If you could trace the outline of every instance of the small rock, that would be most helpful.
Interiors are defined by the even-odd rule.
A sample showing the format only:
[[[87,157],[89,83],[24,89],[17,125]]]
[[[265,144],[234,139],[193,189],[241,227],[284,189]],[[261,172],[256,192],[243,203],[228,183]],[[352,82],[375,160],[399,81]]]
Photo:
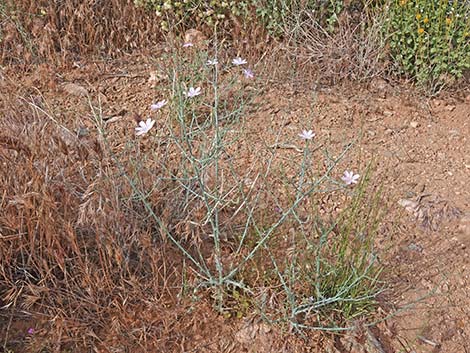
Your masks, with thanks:
[[[388,116],[389,117],[394,115],[394,112],[389,110],[384,110],[383,113],[384,116]]]
[[[410,243],[408,246],[408,248],[410,251],[421,252],[423,251],[423,247],[420,245],[414,243]]]
[[[419,125],[419,123],[415,121],[412,121],[410,124],[411,127],[413,128],[417,128]]]
[[[468,214],[461,218],[460,223],[458,227],[458,232],[462,234],[467,237],[470,237],[470,214]]]
[[[454,129],[452,130],[450,130],[449,133],[451,136],[456,137],[460,135],[459,131]]]
[[[88,90],[82,86],[77,84],[71,83],[67,83],[62,86],[62,87],[64,91],[72,95],[77,96],[87,96],[88,94]]]
[[[445,108],[447,111],[451,112],[456,109],[455,105],[447,105]]]

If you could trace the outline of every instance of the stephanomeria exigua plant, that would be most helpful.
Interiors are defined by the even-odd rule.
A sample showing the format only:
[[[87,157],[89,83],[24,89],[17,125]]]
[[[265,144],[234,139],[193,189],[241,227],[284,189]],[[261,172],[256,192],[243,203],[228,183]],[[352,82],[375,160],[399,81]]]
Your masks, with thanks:
[[[194,296],[210,293],[218,310],[227,315],[243,315],[255,310],[272,322],[287,323],[297,330],[308,329],[343,330],[346,319],[367,314],[374,305],[374,299],[380,289],[371,238],[376,228],[376,211],[364,210],[361,202],[364,198],[368,177],[360,179],[353,173],[340,184],[332,175],[353,144],[348,144],[334,157],[326,148],[322,156],[317,140],[322,139],[311,130],[304,130],[294,138],[293,144],[305,139],[304,148],[290,156],[292,170],[287,174],[275,148],[259,154],[267,157],[248,166],[241,163],[237,155],[239,148],[265,149],[264,141],[247,145],[244,134],[245,115],[253,90],[244,91],[236,70],[219,71],[219,67],[249,64],[246,60],[239,58],[230,63],[218,63],[217,47],[214,54],[198,53],[199,61],[190,62],[175,55],[170,58],[174,66],[168,69],[170,86],[166,88],[169,115],[159,123],[158,134],[151,135],[145,155],[136,145],[135,169],[131,173],[116,155],[117,165],[132,187],[135,199],[139,200],[154,223],[156,241],[172,241],[196,276],[184,286],[191,288]],[[349,211],[324,220],[316,208],[319,194],[342,190],[355,200],[352,207],[343,207]],[[146,134],[155,122],[149,119],[136,128],[136,134]],[[144,184],[142,174],[152,175],[151,185]],[[151,204],[157,192],[159,202],[164,202],[164,207]],[[267,304],[267,297],[278,297],[277,304]],[[190,86],[192,82],[204,83],[204,88]],[[285,134],[280,131],[273,140],[283,139]],[[376,208],[378,201],[363,203]],[[356,188],[346,188],[350,183],[357,183]],[[158,110],[167,102],[157,102]],[[317,164],[311,161],[322,159],[325,163]],[[187,101],[197,96],[198,100]],[[231,94],[223,96],[229,90]]]

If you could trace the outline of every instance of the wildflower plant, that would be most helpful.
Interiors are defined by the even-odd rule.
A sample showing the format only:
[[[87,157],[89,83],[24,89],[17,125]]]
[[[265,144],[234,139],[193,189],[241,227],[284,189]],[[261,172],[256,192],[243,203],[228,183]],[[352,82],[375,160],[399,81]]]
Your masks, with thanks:
[[[465,69],[470,68],[470,5],[469,1],[415,0],[393,0],[390,5],[389,24],[386,29],[386,34],[390,33],[389,39],[391,54],[398,67],[399,71],[415,79],[420,85],[430,85],[435,88],[450,83],[456,78],[461,77]]]
[[[380,289],[372,246],[372,240],[376,218],[339,215],[337,220],[326,226],[314,206],[320,194],[342,191],[353,195],[349,212],[363,212],[362,201],[366,184],[364,180],[353,189],[337,181],[333,172],[353,145],[349,144],[333,158],[328,151],[324,152],[324,167],[316,169],[312,163],[317,137],[312,129],[302,131],[294,138],[302,154],[293,156],[293,174],[282,179],[287,197],[276,196],[275,184],[279,174],[276,150],[269,149],[257,163],[243,166],[236,157],[237,148],[244,145],[244,114],[251,98],[243,89],[240,77],[243,73],[241,69],[229,70],[236,62],[222,62],[215,47],[213,54],[203,52],[186,60],[176,55],[172,59],[173,67],[168,69],[170,87],[166,87],[169,115],[166,121],[159,112],[159,130],[145,141],[152,145],[144,152],[135,145],[135,166],[125,165],[127,159],[115,158],[117,165],[132,187],[134,199],[139,201],[154,224],[156,242],[169,241],[178,249],[195,276],[187,285],[191,287],[194,296],[211,295],[218,310],[230,316],[256,311],[273,322],[285,322],[299,330],[306,328],[333,330],[346,318],[299,323],[298,316],[313,317],[328,311],[327,317],[335,310],[346,310],[348,318],[367,313]],[[266,307],[266,295],[280,298],[279,304],[273,308]],[[143,184],[141,174],[153,175],[152,185]],[[165,202],[157,207],[153,202],[156,192]],[[308,220],[304,221],[305,205],[310,205]],[[237,63],[250,64],[247,60],[237,58]],[[101,131],[105,141],[107,132]],[[130,150],[122,154],[128,158]],[[276,140],[283,137],[278,133]]]

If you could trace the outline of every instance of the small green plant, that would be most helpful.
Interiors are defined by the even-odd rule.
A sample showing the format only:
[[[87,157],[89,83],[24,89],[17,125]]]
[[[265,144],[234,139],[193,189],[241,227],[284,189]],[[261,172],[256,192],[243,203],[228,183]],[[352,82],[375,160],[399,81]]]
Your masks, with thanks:
[[[416,80],[421,85],[430,85],[434,87],[450,83],[453,79],[461,77],[465,69],[470,68],[470,2],[463,0],[393,0],[390,5],[390,19],[389,27],[387,32],[391,33],[389,39],[391,54],[400,72],[408,75]]]
[[[321,156],[314,130],[299,130],[294,139],[300,153],[293,156],[290,172],[276,173],[284,168],[277,160],[276,148],[267,150],[263,159],[249,166],[239,164],[236,148],[244,145],[245,108],[250,102],[250,90],[245,90],[247,85],[257,86],[258,81],[247,60],[240,57],[222,61],[217,54],[217,47],[210,53],[187,45],[180,53],[166,59],[169,87],[160,87],[158,102],[149,107],[159,119],[148,118],[135,128],[136,138],[122,154],[113,154],[117,165],[133,189],[133,198],[141,202],[154,225],[156,241],[168,240],[178,249],[195,275],[191,282],[195,296],[210,295],[219,311],[227,316],[241,317],[256,309],[269,321],[287,323],[299,330],[306,328],[341,330],[347,319],[367,313],[378,292],[378,272],[372,247],[376,217],[365,217],[362,211],[364,188],[368,173],[362,176],[346,170],[340,180],[333,174],[353,144],[347,144],[334,157],[325,149],[321,168],[314,163]],[[331,226],[323,227],[317,209],[303,206],[314,204],[321,193],[345,192],[353,198],[347,212],[332,223],[338,230],[335,235]],[[258,297],[255,293],[261,289],[280,299],[274,307],[267,308],[264,296]],[[281,173],[284,192],[277,197],[275,184]],[[107,133],[97,113],[96,121],[105,142]],[[166,212],[152,204],[157,192]],[[152,185],[142,184],[143,175],[152,175]],[[375,202],[368,216],[379,208]],[[311,321],[310,313],[322,321]],[[280,131],[276,139],[286,138]],[[300,315],[310,320],[299,321]]]

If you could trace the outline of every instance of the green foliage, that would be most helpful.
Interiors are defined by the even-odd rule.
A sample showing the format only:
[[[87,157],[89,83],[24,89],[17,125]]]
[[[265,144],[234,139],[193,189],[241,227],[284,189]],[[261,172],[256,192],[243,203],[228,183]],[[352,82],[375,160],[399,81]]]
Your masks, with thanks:
[[[470,3],[466,0],[393,0],[390,7],[389,40],[392,56],[400,71],[414,78],[420,84],[444,84],[455,78],[460,77],[465,69],[470,68],[470,47],[469,43],[470,11]]]
[[[182,0],[133,0],[137,6],[143,6],[156,12],[161,18],[161,28],[168,31],[171,26],[181,25],[185,28],[204,25],[211,27],[215,25],[228,25],[233,17],[246,22],[258,19],[272,35],[280,36],[284,33],[286,22],[292,16],[296,16],[305,10],[315,13],[320,23],[332,30],[337,21],[337,17],[343,8],[343,0],[328,0],[324,1],[310,0],[306,1],[294,0],[244,0],[238,1],[228,0],[224,1]]]
[[[207,25],[211,27],[217,24],[226,24],[230,14],[246,18],[249,14],[248,8],[250,4],[250,0],[242,1],[236,1],[232,0],[220,1],[213,0],[209,1],[197,0],[134,0],[134,3],[138,6],[142,6],[155,11],[161,17],[161,21],[160,25],[163,30],[169,30],[170,26],[182,26],[186,28],[196,26]]]

